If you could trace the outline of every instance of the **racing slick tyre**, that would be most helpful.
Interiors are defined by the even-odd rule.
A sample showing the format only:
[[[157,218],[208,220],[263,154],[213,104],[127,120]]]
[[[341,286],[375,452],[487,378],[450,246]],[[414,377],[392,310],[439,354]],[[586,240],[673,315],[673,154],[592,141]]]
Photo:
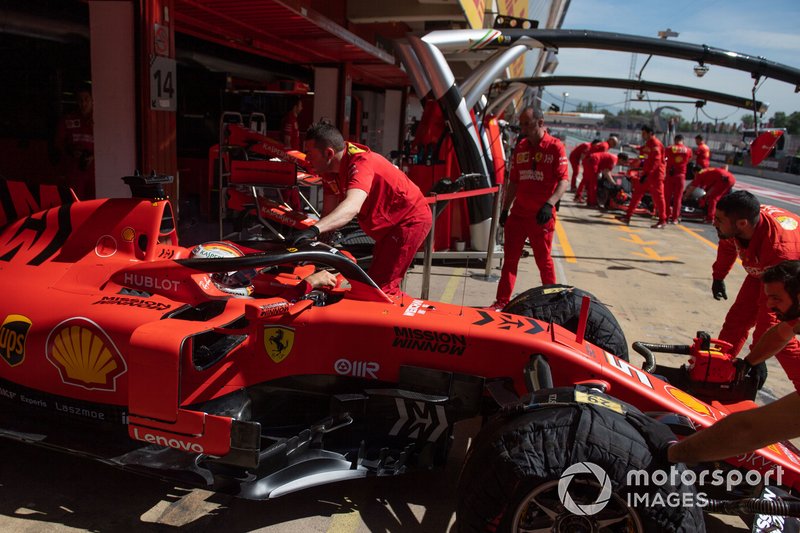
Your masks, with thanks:
[[[675,474],[655,460],[644,438],[625,416],[605,407],[584,403],[573,403],[539,407],[520,415],[501,417],[488,424],[476,438],[468,453],[459,479],[456,528],[459,533],[524,531],[583,532],[703,532],[705,528],[700,498],[692,485],[683,484],[684,465],[675,465]],[[636,483],[642,479],[656,479],[652,473],[662,469],[672,478],[663,483]],[[604,396],[603,400],[619,405],[615,400]],[[641,475],[630,476],[630,471],[642,471]]]
[[[372,254],[376,242],[358,227],[346,226],[340,230],[341,235],[331,243],[350,252],[358,260],[361,267],[366,270],[371,262],[371,258],[367,260]]]
[[[568,285],[552,284],[527,290],[513,299],[504,307],[503,312],[511,313],[555,323],[573,332],[577,332],[583,296],[592,298],[585,335],[586,340],[626,361],[629,361],[628,345],[621,327],[609,309],[590,293]]]

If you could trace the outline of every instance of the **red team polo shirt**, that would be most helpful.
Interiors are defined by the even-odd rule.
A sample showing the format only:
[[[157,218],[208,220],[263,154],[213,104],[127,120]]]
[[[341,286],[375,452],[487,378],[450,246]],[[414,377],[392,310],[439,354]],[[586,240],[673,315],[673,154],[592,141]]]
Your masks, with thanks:
[[[692,149],[687,146],[677,144],[668,147],[666,150],[666,163],[667,175],[674,176],[686,175],[687,170],[687,166],[692,156]]]
[[[643,168],[643,174],[649,178],[663,179],[665,175],[664,146],[655,136],[651,136],[644,145],[640,147],[640,154],[645,157]]]
[[[605,170],[611,171],[617,164],[618,159],[617,155],[607,152],[596,152],[588,155],[584,160],[584,168],[587,172],[598,173]]]
[[[610,147],[607,141],[602,141],[590,146],[587,153],[589,154],[601,152],[609,152]]]
[[[295,150],[301,150],[300,141],[300,136],[298,120],[294,112],[290,111],[284,116],[282,124],[282,132],[284,136],[288,136],[290,140],[290,145],[287,147]]]
[[[343,200],[348,190],[354,188],[365,191],[368,195],[358,214],[358,222],[363,231],[378,242],[389,230],[403,221],[419,217],[430,217],[430,210],[420,189],[400,170],[383,157],[370,151],[368,147],[353,143],[347,142],[344,156],[341,162],[339,174],[323,176],[323,182],[327,189],[335,194],[339,200]]]
[[[530,217],[535,216],[543,204],[551,197],[560,181],[568,179],[568,161],[565,149],[561,141],[546,133],[537,146],[531,146],[527,137],[520,142],[514,151],[509,179],[517,185],[516,194],[511,213],[517,216]]]
[[[581,156],[589,152],[590,147],[592,146],[590,142],[586,142],[577,145],[570,153],[569,156],[570,161],[576,161],[574,162],[580,161]]]
[[[706,143],[702,143],[697,146],[695,151],[696,159],[696,164],[701,168],[708,168],[710,163],[710,149]]]
[[[692,183],[693,186],[701,188],[708,192],[716,184],[724,181],[727,184],[733,186],[736,182],[735,176],[722,168],[707,168],[697,173]]]
[[[795,260],[800,258],[800,219],[797,215],[773,206],[763,205],[761,208],[760,221],[747,247],[743,247],[736,238],[722,239],[719,243],[717,258],[712,268],[713,279],[724,279],[734,264],[738,255],[747,274],[760,279],[765,269],[775,265],[784,260]]]

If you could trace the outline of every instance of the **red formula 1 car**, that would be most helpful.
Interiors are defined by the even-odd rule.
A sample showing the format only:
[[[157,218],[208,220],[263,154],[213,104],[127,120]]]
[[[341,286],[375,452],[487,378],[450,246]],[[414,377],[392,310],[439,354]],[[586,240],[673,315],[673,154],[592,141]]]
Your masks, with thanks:
[[[559,287],[524,292],[502,313],[417,299],[392,302],[346,255],[323,245],[236,257],[196,256],[178,244],[172,210],[157,179],[129,178],[134,198],[76,202],[67,191],[1,181],[0,285],[1,289],[0,436],[100,458],[104,462],[254,499],[272,498],[313,485],[441,465],[446,461],[456,422],[481,415],[487,419],[466,460],[459,485],[458,527],[460,531],[552,530],[655,531],[704,529],[700,507],[652,504],[629,498],[634,491],[664,498],[691,498],[698,493],[680,477],[665,484],[631,487],[629,472],[657,467],[641,424],[643,410],[683,435],[709,425],[739,407],[704,403],[606,350],[609,315],[593,318],[601,305],[585,297],[573,332],[556,323],[570,320],[553,313],[548,322],[530,317],[543,300],[577,292]],[[800,459],[788,445],[780,443],[734,459],[720,468],[750,470],[763,474],[783,468],[780,486],[786,493],[800,488]],[[340,289],[297,294],[297,273],[311,263],[338,271]],[[218,274],[256,270],[250,297],[241,298],[220,289]],[[757,500],[759,510],[788,512],[788,503]],[[745,505],[711,501],[712,508],[738,512]]]

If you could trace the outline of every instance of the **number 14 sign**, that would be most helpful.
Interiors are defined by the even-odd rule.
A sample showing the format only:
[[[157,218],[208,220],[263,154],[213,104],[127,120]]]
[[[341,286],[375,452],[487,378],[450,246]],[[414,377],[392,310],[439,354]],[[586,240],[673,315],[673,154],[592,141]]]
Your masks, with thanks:
[[[154,56],[150,65],[150,95],[151,109],[155,110],[170,111],[176,111],[176,104],[177,100],[176,89],[176,63],[174,59],[158,56]]]

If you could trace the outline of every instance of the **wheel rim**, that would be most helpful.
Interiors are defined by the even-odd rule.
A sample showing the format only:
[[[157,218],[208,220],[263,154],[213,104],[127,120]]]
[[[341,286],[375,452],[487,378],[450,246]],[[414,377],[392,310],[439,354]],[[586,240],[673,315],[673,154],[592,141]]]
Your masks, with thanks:
[[[525,496],[515,510],[511,530],[518,533],[543,533],[547,532],[572,533],[599,533],[619,531],[645,533],[636,510],[628,506],[624,498],[614,493],[603,510],[594,515],[584,516],[574,514],[565,508],[559,498],[558,491],[559,480],[551,480],[536,487]],[[592,501],[601,488],[598,483],[591,481],[576,481],[572,483],[573,496],[590,495],[588,499]]]

